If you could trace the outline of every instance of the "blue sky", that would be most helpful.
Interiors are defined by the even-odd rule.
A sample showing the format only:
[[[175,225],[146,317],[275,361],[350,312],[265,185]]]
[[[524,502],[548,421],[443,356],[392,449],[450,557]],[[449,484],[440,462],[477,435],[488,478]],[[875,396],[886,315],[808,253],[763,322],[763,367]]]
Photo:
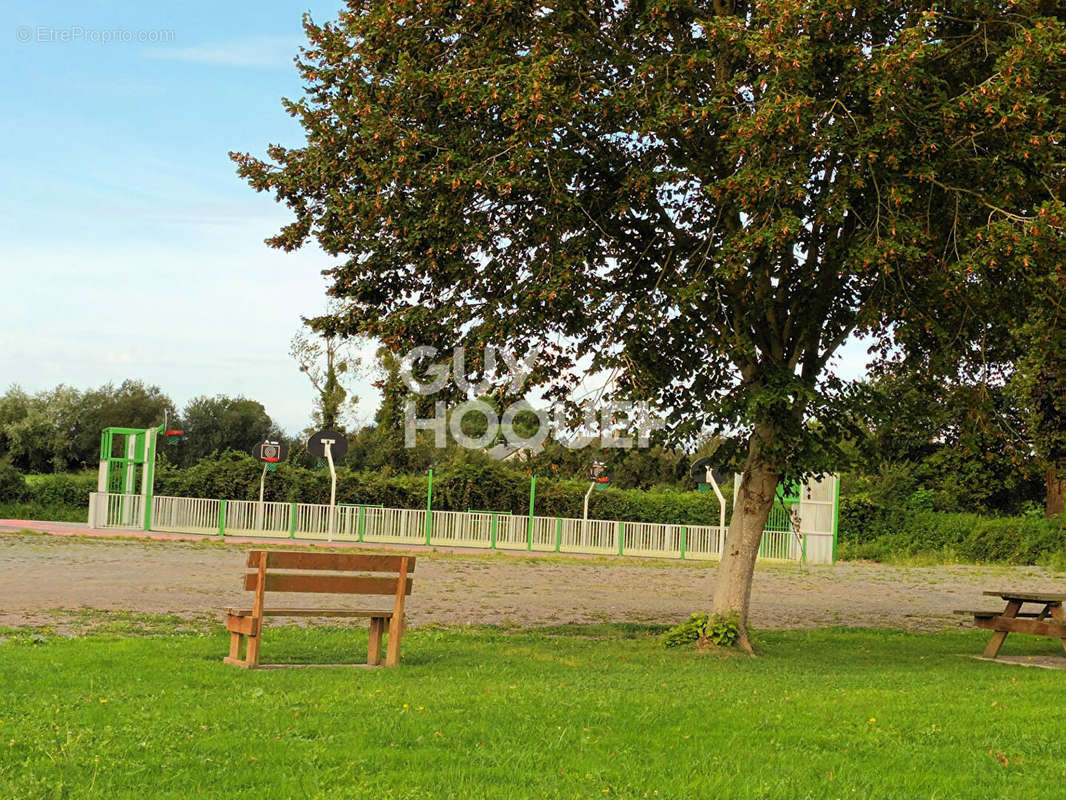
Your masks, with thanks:
[[[303,40],[300,15],[307,10],[317,21],[336,16],[340,0],[311,2],[49,3],[15,5],[0,1],[0,187],[0,391],[13,383],[35,392],[63,383],[82,388],[134,377],[160,386],[181,406],[198,395],[244,395],[260,401],[281,426],[294,434],[309,423],[314,394],[287,354],[302,315],[318,314],[325,306],[325,281],[319,273],[331,260],[311,248],[291,255],[269,249],[262,241],[289,219],[286,210],[237,179],[227,151],[242,150],[262,155],[268,143],[301,144],[301,129],[280,107],[281,96],[300,97],[301,88],[292,60]],[[851,376],[862,370],[863,348],[853,343],[844,352],[840,371]],[[365,381],[355,386],[363,420],[371,418],[377,395]]]
[[[294,432],[308,424],[313,399],[310,387],[288,356],[288,342],[300,325],[300,316],[318,313],[325,305],[323,269],[330,259],[310,249],[293,255],[271,250],[262,241],[288,219],[285,210],[238,179],[226,153],[234,149],[263,154],[268,143],[300,144],[300,127],[280,109],[281,96],[299,97],[301,84],[291,61],[302,41],[301,14],[308,10],[317,21],[335,16],[340,2],[298,3],[0,3],[0,186],[0,385],[38,391],[62,383],[84,388],[131,377],[160,385],[180,406],[197,394],[242,394],[260,401],[283,427]],[[356,387],[368,417],[374,404],[369,385]]]

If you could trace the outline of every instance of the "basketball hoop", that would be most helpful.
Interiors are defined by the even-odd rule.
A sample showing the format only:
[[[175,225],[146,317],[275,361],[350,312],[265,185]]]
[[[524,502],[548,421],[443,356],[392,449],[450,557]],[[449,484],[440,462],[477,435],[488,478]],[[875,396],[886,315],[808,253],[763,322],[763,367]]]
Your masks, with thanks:
[[[596,491],[603,491],[607,489],[611,479],[606,474],[606,464],[603,462],[593,462],[590,467],[589,472],[589,481],[594,484]]]
[[[179,440],[185,433],[181,430],[165,430],[164,435],[167,439],[167,443],[171,445],[177,444]]]

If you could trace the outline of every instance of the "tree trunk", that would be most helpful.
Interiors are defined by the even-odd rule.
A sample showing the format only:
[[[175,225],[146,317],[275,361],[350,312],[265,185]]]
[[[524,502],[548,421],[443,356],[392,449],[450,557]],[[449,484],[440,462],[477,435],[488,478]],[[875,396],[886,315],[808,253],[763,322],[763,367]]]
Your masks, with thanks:
[[[774,501],[779,477],[778,469],[758,454],[762,447],[757,433],[752,440],[737,496],[737,501],[726,536],[720,563],[716,573],[712,610],[713,614],[732,614],[737,618],[739,629],[739,644],[751,655],[755,655],[746,629],[754,567],[764,529]]]
[[[1058,470],[1053,466],[1049,466],[1046,472],[1046,491],[1045,512],[1047,519],[1066,512],[1066,474]]]

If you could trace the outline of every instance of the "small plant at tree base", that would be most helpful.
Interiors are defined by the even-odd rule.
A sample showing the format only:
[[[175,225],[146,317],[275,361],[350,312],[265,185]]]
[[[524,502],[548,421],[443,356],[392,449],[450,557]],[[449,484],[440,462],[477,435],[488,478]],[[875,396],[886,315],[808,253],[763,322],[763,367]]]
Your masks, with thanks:
[[[707,613],[699,612],[691,615],[689,619],[666,632],[663,637],[663,645],[669,648],[695,644],[700,651],[706,650],[709,646],[730,647],[737,643],[739,635],[739,625],[735,616],[716,614],[710,617]]]

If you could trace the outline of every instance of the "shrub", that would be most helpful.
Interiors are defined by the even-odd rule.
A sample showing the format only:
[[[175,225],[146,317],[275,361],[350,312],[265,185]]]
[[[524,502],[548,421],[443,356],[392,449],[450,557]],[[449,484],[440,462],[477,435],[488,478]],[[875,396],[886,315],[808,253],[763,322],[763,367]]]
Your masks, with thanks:
[[[0,502],[14,503],[22,500],[25,496],[27,489],[24,477],[14,466],[6,462],[0,462]]]
[[[702,611],[691,615],[689,619],[666,632],[662,639],[664,647],[671,648],[694,644],[702,650],[710,645],[725,647],[736,645],[739,635],[739,627],[735,616],[716,615],[710,616]]]
[[[1066,551],[1066,532],[1059,521],[1030,516],[1012,517],[983,517],[976,514],[886,509],[864,500],[841,500],[838,556],[843,559],[889,560],[895,558],[907,558],[930,553],[953,553],[960,559],[971,562],[991,562],[1011,564],[1047,563]]]
[[[24,498],[27,502],[32,502],[43,506],[58,507],[74,507],[87,508],[89,494],[97,489],[97,475],[90,473],[58,473],[32,476],[27,483],[27,488]]]

